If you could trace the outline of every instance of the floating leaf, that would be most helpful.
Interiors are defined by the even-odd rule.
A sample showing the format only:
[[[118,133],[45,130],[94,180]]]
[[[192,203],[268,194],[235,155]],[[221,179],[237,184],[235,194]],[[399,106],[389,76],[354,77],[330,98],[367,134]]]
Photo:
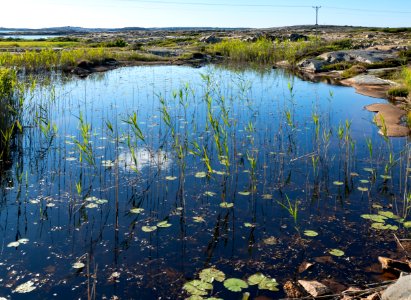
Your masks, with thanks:
[[[384,207],[378,204],[373,204],[372,207],[376,209],[381,209]]]
[[[85,201],[91,202],[99,200],[97,197],[93,196],[85,198]]]
[[[408,222],[404,222],[403,224],[405,228],[411,228],[411,221],[406,221]]]
[[[274,198],[273,197],[271,194],[264,194],[263,193],[262,198],[266,200],[270,200]]]
[[[108,203],[108,200],[104,199],[99,199],[95,201],[95,203],[100,205]]]
[[[304,235],[311,237],[319,236],[318,235],[318,233],[316,231],[310,230],[305,230],[304,233]]]
[[[392,178],[391,176],[387,175],[381,175],[380,177],[385,180],[388,180]]]
[[[250,192],[249,191],[242,191],[237,193],[240,195],[246,196],[250,195]]]
[[[20,293],[28,293],[36,289],[36,288],[33,281],[30,280],[26,282],[22,284],[21,284],[15,288],[13,292]]]
[[[258,288],[262,290],[279,291],[278,287],[279,283],[274,279],[266,277],[258,284]]]
[[[207,269],[203,269],[200,273],[199,275],[200,279],[206,282],[211,283],[215,280],[219,282],[223,282],[225,279],[225,274],[221,271],[217,269],[213,268],[209,268]]]
[[[143,226],[142,229],[143,232],[147,232],[147,233],[155,231],[157,228],[157,226]]]
[[[398,230],[398,226],[394,225],[392,225],[386,224],[386,225],[382,223],[374,223],[370,226],[373,228],[379,230],[391,230],[395,231]]]
[[[277,243],[277,239],[275,237],[271,236],[271,237],[264,239],[263,242],[268,245],[275,245]]]
[[[197,172],[195,175],[196,178],[203,178],[207,176],[207,173],[205,172]]]
[[[199,280],[193,280],[184,284],[183,289],[187,291],[189,294],[194,295],[203,296],[208,294],[207,290],[211,290],[213,286],[209,283]]]
[[[139,214],[143,212],[145,210],[142,208],[132,208],[131,210],[130,208],[130,213],[137,214]]]
[[[358,187],[358,190],[362,192],[367,192],[368,190],[368,188],[366,187]]]
[[[203,194],[206,196],[208,196],[212,197],[216,195],[216,193],[211,191],[207,191]]]
[[[364,184],[370,183],[369,182],[369,180],[368,180],[363,179],[359,181]]]
[[[20,244],[18,241],[14,241],[16,242],[12,242],[7,245],[7,247],[14,248],[18,247]]]
[[[354,177],[358,177],[359,175],[359,174],[355,172],[352,172],[351,171],[350,176]]]
[[[338,257],[343,256],[345,254],[344,251],[337,249],[333,249],[329,251],[330,254]]]
[[[86,205],[86,208],[93,209],[93,208],[97,208],[99,206],[95,203],[88,203],[90,204]]]
[[[229,290],[233,292],[242,292],[240,291],[244,288],[248,288],[248,284],[243,280],[235,278],[230,278],[224,281],[224,286]]]
[[[29,241],[29,239],[23,238],[21,239],[20,239],[16,242],[19,242],[21,244],[27,244]]]
[[[173,181],[177,179],[177,177],[173,176],[166,176],[165,179],[169,181]]]
[[[81,269],[85,267],[85,264],[81,262],[77,262],[75,263],[71,266],[75,269]]]
[[[197,223],[205,222],[204,218],[200,216],[195,216],[194,218],[193,216],[193,221]]]
[[[103,160],[101,163],[102,166],[107,168],[111,168],[115,166],[114,162],[113,162],[110,160]]]
[[[231,208],[235,205],[233,203],[223,202],[221,204],[220,202],[220,207],[225,208]]]
[[[40,203],[40,200],[36,199],[28,201],[32,204],[36,204]]]
[[[248,228],[254,228],[255,226],[255,224],[249,223],[244,223],[244,226]]]
[[[213,170],[213,173],[219,175],[226,175],[227,173],[223,171],[219,171]]]
[[[250,276],[247,281],[249,285],[256,285],[263,281],[266,277],[266,276],[261,273],[257,273],[255,274]]]
[[[373,173],[374,171],[374,169],[370,168],[364,168],[363,170],[367,172]]]
[[[392,219],[398,219],[400,218],[393,213],[389,211],[379,211],[378,214],[386,217]]]
[[[364,215],[361,215],[362,218],[371,220],[375,222],[384,223],[387,218],[387,217],[380,215],[362,214]]]
[[[162,221],[157,223],[157,227],[162,228],[167,228],[172,226],[172,224],[168,223],[167,219],[166,221]]]
[[[334,181],[333,184],[339,186],[343,185],[344,183],[345,182],[338,181]]]

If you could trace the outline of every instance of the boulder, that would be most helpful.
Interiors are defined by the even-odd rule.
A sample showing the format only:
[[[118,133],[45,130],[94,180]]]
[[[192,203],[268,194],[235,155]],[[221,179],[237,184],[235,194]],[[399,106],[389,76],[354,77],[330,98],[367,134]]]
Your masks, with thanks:
[[[409,276],[404,276],[398,279],[398,281],[394,284],[390,286],[383,292],[382,296],[382,300],[411,300],[411,275],[407,275]]]
[[[307,59],[302,61],[297,64],[297,67],[304,71],[315,73],[317,72],[321,72],[324,66],[327,65],[327,62],[322,60],[316,59]]]
[[[358,62],[370,64],[381,62],[389,60],[394,60],[398,58],[396,51],[388,50],[387,51],[381,50],[346,50],[342,51],[337,51],[325,53],[318,56],[323,59],[329,63],[352,62]]]
[[[301,40],[306,41],[308,40],[308,36],[299,34],[297,33],[293,33],[289,34],[287,38],[288,38],[288,40],[293,42]]]
[[[222,39],[217,37],[214,35],[210,35],[208,36],[204,36],[199,39],[199,41],[204,43],[213,44],[220,42]]]

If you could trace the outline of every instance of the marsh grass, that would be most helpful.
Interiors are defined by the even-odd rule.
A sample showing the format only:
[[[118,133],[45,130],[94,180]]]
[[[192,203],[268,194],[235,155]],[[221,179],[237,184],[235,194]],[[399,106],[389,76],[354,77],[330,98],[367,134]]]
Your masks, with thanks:
[[[216,55],[221,55],[225,57],[229,57],[232,61],[241,62],[273,63],[285,60],[292,64],[296,63],[300,60],[306,57],[312,57],[328,51],[333,51],[345,49],[349,49],[352,44],[344,40],[331,42],[324,42],[313,39],[306,41],[299,41],[295,42],[285,41],[272,41],[266,38],[262,38],[254,42],[249,42],[236,39],[223,40],[222,42],[209,47],[208,51]]]

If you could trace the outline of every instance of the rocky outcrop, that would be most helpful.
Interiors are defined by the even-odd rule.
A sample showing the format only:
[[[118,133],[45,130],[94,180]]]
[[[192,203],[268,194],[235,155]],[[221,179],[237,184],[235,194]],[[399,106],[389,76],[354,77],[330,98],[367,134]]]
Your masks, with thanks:
[[[199,39],[199,41],[205,43],[210,44],[214,44],[219,42],[223,39],[217,37],[214,35],[207,35],[209,36],[204,36]]]
[[[406,115],[405,111],[391,104],[387,103],[378,103],[376,104],[369,105],[364,108],[369,111],[377,113],[375,117],[375,122],[380,128],[380,134],[385,135],[391,137],[397,137],[408,136],[410,132],[409,128],[402,125],[402,118]]]
[[[383,292],[382,296],[382,300],[411,300],[411,275],[407,275],[409,276],[404,276],[399,278],[397,282],[389,287]]]

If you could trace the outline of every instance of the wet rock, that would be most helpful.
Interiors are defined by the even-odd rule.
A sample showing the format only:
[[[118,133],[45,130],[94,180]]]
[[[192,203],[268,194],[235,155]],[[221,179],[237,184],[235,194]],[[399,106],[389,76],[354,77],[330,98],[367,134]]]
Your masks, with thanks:
[[[390,258],[382,257],[378,257],[378,259],[381,264],[383,270],[395,270],[401,272],[411,272],[411,267],[410,263],[405,262],[391,259]],[[376,105],[374,105],[370,107],[376,107]],[[374,108],[377,109],[379,108]]]
[[[343,84],[356,85],[394,85],[395,83],[389,80],[382,79],[373,75],[363,74],[350,78],[343,81],[342,82]]]
[[[217,43],[221,41],[221,38],[219,38],[214,35],[208,35],[210,36],[205,36],[200,38],[199,41],[204,43],[213,44]]]
[[[328,287],[321,283],[317,281],[313,281],[299,280],[298,283],[303,286],[303,287],[311,296],[316,297],[329,294],[330,293],[330,289]]]
[[[288,281],[284,284],[283,288],[288,298],[300,298],[306,296],[306,292],[305,291],[298,283],[292,281]]]
[[[401,125],[402,117],[407,114],[405,111],[391,104],[387,103],[377,103],[365,107],[368,111],[377,112],[375,119],[376,124],[381,128],[380,134],[386,135],[392,137],[398,137],[405,136],[409,135],[409,128],[405,126]],[[407,272],[411,270],[409,264],[407,269],[399,268],[401,266],[400,262],[392,260],[388,258],[379,257],[379,260],[382,265],[383,269],[395,269]]]
[[[302,273],[307,270],[311,268],[314,264],[315,263],[309,263],[311,262],[304,261],[299,267],[298,269],[299,273]]]
[[[320,72],[322,71],[324,66],[327,65],[327,62],[317,59],[307,59],[302,61],[297,64],[297,67],[304,71],[313,73]]]
[[[366,296],[368,297],[364,299],[368,300],[380,300],[381,298],[381,296],[379,292],[376,292],[368,296]]]
[[[399,278],[396,283],[390,286],[383,292],[382,296],[382,300],[411,300],[411,275],[410,275]]]

